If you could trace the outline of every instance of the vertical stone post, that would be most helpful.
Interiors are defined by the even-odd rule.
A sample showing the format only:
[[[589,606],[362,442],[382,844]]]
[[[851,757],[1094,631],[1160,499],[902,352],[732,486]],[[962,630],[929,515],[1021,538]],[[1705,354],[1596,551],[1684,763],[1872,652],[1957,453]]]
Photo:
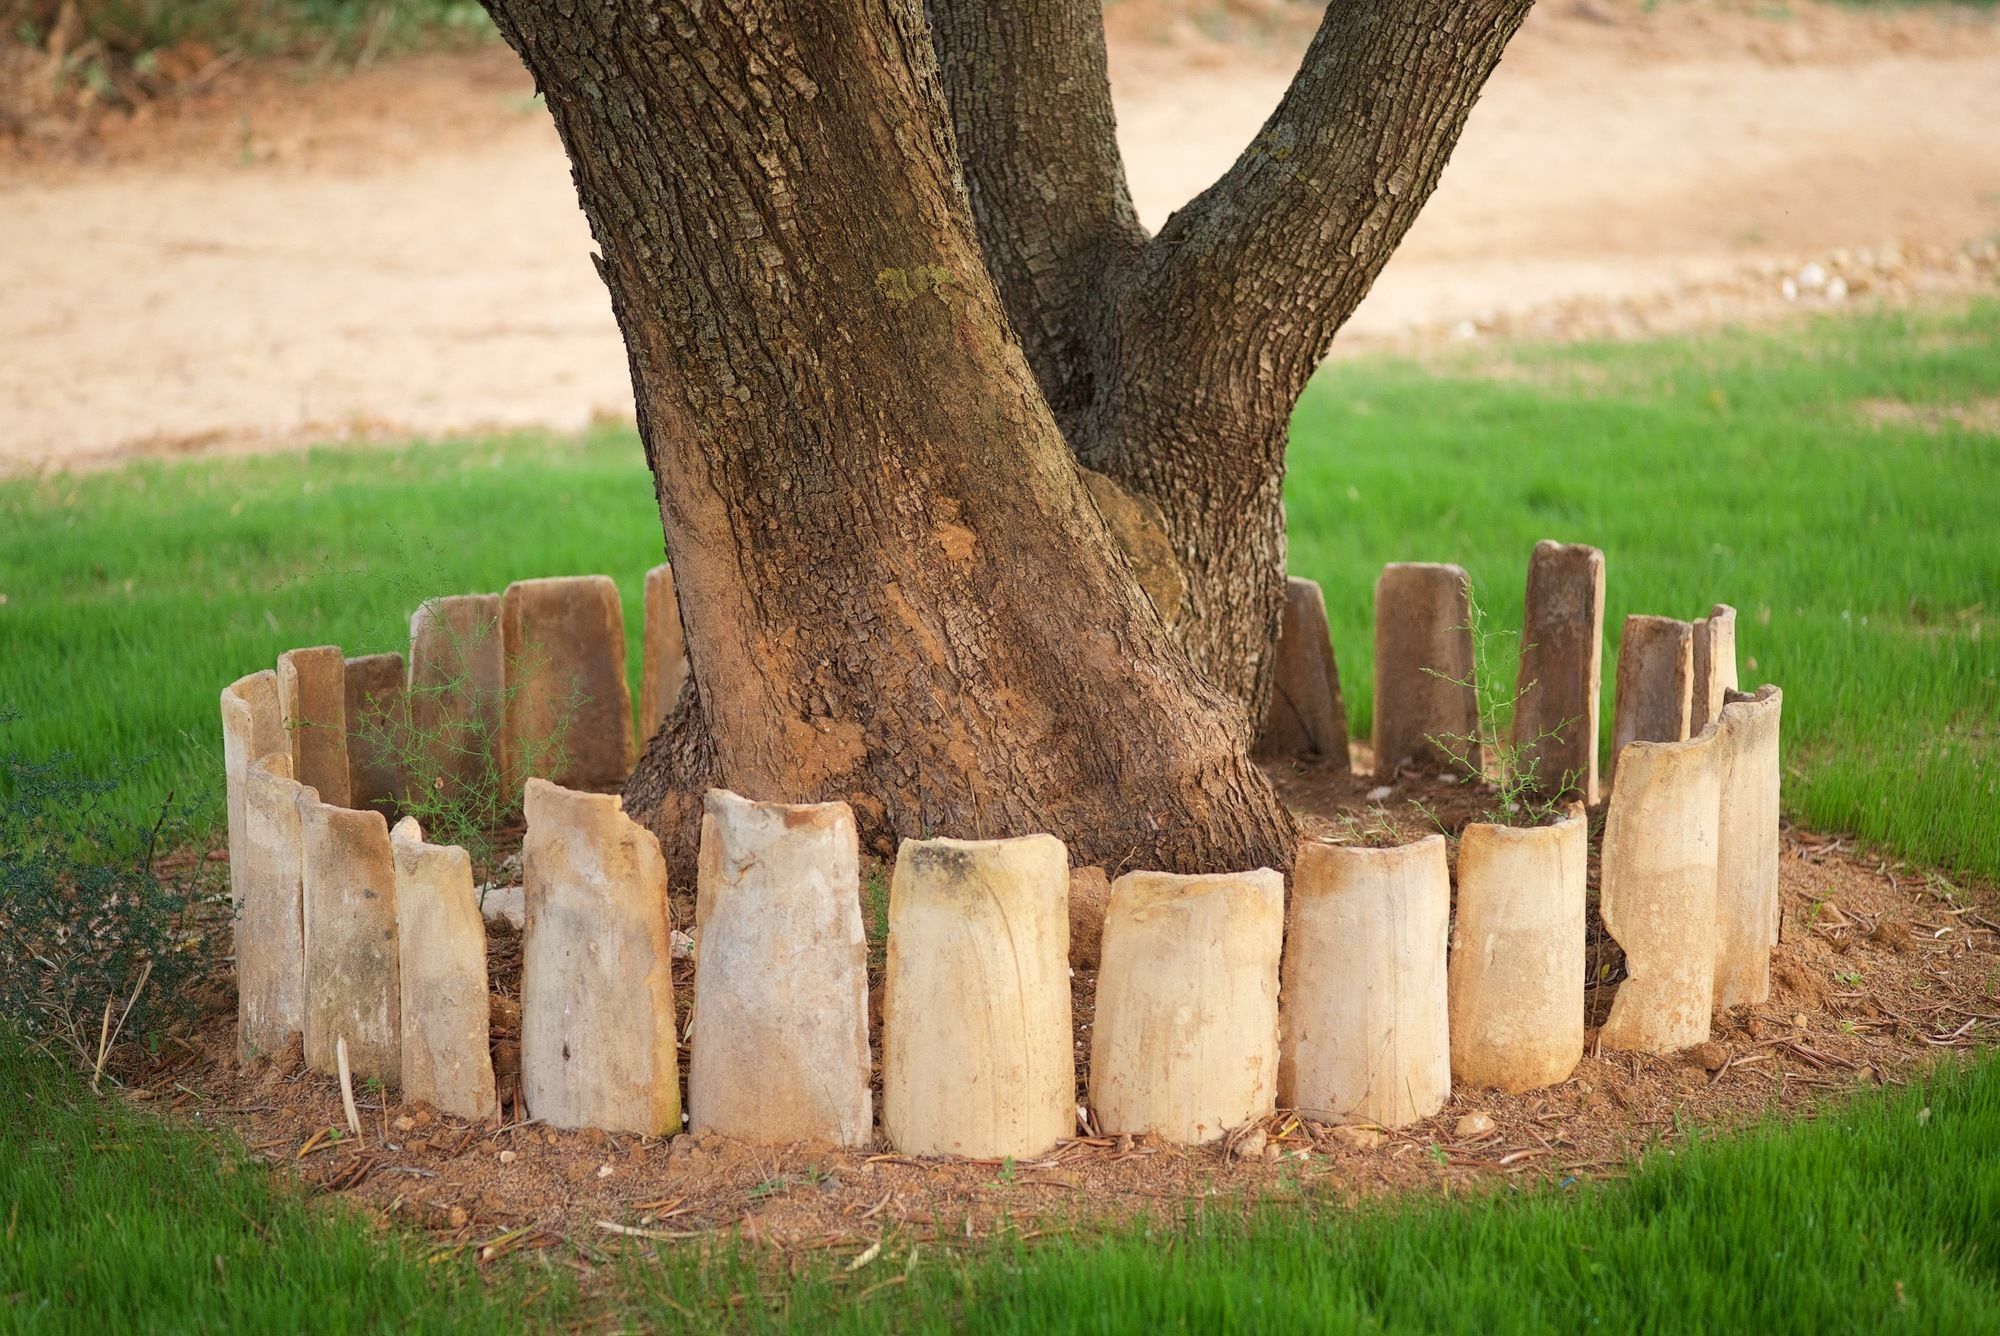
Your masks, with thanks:
[[[285,733],[275,670],[265,670],[242,677],[223,690],[220,697],[226,794],[232,904],[240,908],[243,897],[241,868],[243,862],[244,798],[251,763],[275,752],[286,753],[289,768],[290,741]]]
[[[1696,735],[1719,717],[1727,694],[1737,688],[1736,635],[1737,611],[1728,604],[1714,604],[1707,616],[1693,623],[1692,652],[1692,682],[1689,736]]]
[[[402,800],[406,784],[403,760],[407,745],[407,724],[404,658],[398,652],[346,658],[344,669],[350,804],[359,809],[389,811]]]
[[[298,782],[316,790],[324,802],[341,807],[351,807],[347,747],[345,661],[338,646],[323,646],[286,651],[278,658],[277,675],[282,722],[287,732],[293,773]]]
[[[1456,914],[1449,968],[1452,1074],[1460,1086],[1491,1087],[1514,1093],[1567,1080],[1582,1053],[1585,1015],[1585,954],[1588,841],[1585,814],[1574,806],[1557,824],[1528,829],[1473,822],[1464,828],[1458,852]]]
[[[1393,563],[1385,566],[1376,586],[1373,744],[1376,778],[1389,783],[1403,764],[1480,767],[1469,578],[1457,564]]]
[[[524,580],[509,585],[502,597],[502,629],[508,687],[503,707],[502,752],[510,789],[532,776],[577,789],[607,789],[623,783],[633,761],[632,707],[626,677],[622,607],[615,583],[603,575]]]
[[[1604,554],[1594,547],[1543,540],[1536,545],[1528,568],[1520,662],[1512,737],[1524,773],[1532,773],[1536,792],[1552,799],[1598,802],[1598,730],[1605,586]]]
[[[301,825],[305,997],[304,1042],[306,1063],[317,1072],[337,1073],[337,1043],[344,1037],[351,1071],[356,1078],[377,1077],[394,1087],[400,1083],[401,1046],[400,991],[395,874],[385,817],[379,812],[364,812],[328,804],[303,791],[296,797]]]
[[[1770,955],[1778,940],[1781,772],[1779,747],[1782,693],[1775,685],[1765,685],[1753,697],[1732,691],[1719,716],[1722,752],[1718,838],[1717,923],[1714,1006],[1718,1010],[1766,1001],[1770,990]]]
[[[1174,1142],[1208,1142],[1274,1109],[1278,1058],[1278,979],[1284,920],[1284,878],[1276,870],[1260,869],[1242,874],[1186,876],[1144,871],[1125,874],[1114,883],[1104,926],[1091,1051],[1090,1100],[1105,1134],[1153,1134]]]
[[[1345,711],[1323,594],[1317,582],[1292,576],[1287,582],[1286,597],[1275,654],[1273,694],[1256,745],[1257,756],[1266,759],[1317,759],[1343,774],[1351,769]]]
[[[1444,839],[1434,834],[1412,844],[1386,849],[1341,847],[1310,840],[1302,844],[1294,871],[1291,913],[1284,954],[1279,1102],[1318,1119],[1397,1126],[1427,1117],[1440,1109],[1451,1093],[1446,954],[1451,882]]]
[[[572,791],[540,779],[529,779],[523,797],[528,830],[524,846],[526,920],[523,937],[521,1081],[531,1114],[556,1128],[592,1127],[652,1136],[679,1130],[681,1114],[664,861],[656,837],[625,815],[619,797]]]
[[[851,1146],[866,1144],[873,1135],[867,1003],[866,938],[860,905],[858,843],[853,814],[845,803],[789,804],[752,802],[728,791],[710,790],[704,799],[697,906],[697,965],[688,1087],[690,1128],[762,1143],[821,1142]]]
[[[1611,772],[1614,777],[1624,747],[1635,741],[1674,742],[1689,739],[1693,688],[1693,626],[1687,622],[1659,616],[1631,615],[1624,622],[1618,665]]]
[[[1618,987],[1600,1039],[1605,1046],[1656,1053],[1672,1053],[1706,1040],[1710,1030],[1716,955],[1718,833],[1722,752],[1719,730],[1713,726],[1697,738],[1677,743],[1633,742],[1623,754],[1615,774],[1602,844],[1600,911],[1607,930],[1625,952],[1627,977]]]
[[[427,1103],[449,1116],[475,1121],[493,1117],[499,1108],[489,1046],[489,1000],[485,929],[466,849],[428,844],[415,818],[404,818],[391,832],[399,939],[402,1092],[407,1101]]]
[[[408,780],[451,799],[502,783],[499,752],[505,657],[500,621],[501,597],[493,594],[469,594],[426,599],[412,616],[407,691],[414,750],[421,756],[420,772]]]
[[[317,802],[317,796],[290,779],[290,756],[281,746],[251,764],[244,780],[242,850],[232,854],[232,874],[242,894],[233,928],[238,995],[238,1054],[243,1061],[283,1053],[295,1039],[302,1041],[305,1023],[305,961],[303,915],[301,801]]]
[[[637,734],[642,747],[656,735],[666,714],[674,707],[689,670],[685,653],[683,628],[670,564],[654,566],[647,572],[644,585],[644,618],[639,725]]]
[[[904,840],[891,883],[884,1005],[883,1127],[890,1144],[910,1154],[1026,1158],[1040,1155],[1075,1129],[1075,1080],[1067,954],[1067,852],[1053,836],[1040,834],[999,841]]]

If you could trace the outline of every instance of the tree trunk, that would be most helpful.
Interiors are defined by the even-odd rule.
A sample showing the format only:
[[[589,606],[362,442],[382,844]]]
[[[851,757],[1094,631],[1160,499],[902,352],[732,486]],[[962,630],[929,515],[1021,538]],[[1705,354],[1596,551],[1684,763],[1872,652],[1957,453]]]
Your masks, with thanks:
[[[1246,755],[1242,710],[1192,666],[1114,548],[1004,312],[975,237],[925,24],[914,0],[849,3],[488,0],[503,33],[537,78],[566,147],[630,358],[640,421],[674,567],[692,672],[675,715],[627,786],[628,805],[660,832],[681,867],[693,857],[688,821],[703,786],[720,782],[761,800],[848,800],[879,851],[897,834],[1060,834],[1082,861],[1193,871],[1289,864],[1290,821]]]

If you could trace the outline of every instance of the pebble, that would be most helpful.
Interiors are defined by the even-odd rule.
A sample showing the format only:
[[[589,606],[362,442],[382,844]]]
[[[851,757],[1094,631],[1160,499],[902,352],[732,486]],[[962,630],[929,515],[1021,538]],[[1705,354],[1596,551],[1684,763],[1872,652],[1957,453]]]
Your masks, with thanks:
[[[1384,1132],[1372,1126],[1353,1124],[1333,1126],[1328,1133],[1332,1139],[1349,1148],[1357,1150],[1370,1150],[1379,1148],[1387,1143],[1388,1138]]]
[[[1490,1135],[1495,1131],[1495,1124],[1491,1116],[1482,1111],[1473,1111],[1460,1116],[1454,1127],[1454,1137],[1460,1141],[1471,1141]]]
[[[1387,785],[1381,785],[1370,790],[1366,796],[1366,801],[1377,802],[1385,800],[1392,796],[1394,791],[1393,786]]]
[[[498,1162],[504,1165],[514,1163],[518,1157],[516,1152],[512,1150],[504,1150],[498,1153]]]
[[[1262,1128],[1252,1130],[1240,1139],[1235,1146],[1235,1154],[1238,1158],[1247,1160],[1261,1157],[1268,1142],[1267,1134]]]

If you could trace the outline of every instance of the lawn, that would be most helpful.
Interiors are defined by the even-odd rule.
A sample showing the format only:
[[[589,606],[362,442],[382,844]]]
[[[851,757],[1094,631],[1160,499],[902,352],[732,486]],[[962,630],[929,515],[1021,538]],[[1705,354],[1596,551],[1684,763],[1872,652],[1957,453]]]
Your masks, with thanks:
[[[1604,736],[1609,737],[1619,624],[1632,611],[1695,617],[1719,600],[1739,607],[1742,676],[1786,688],[1786,810],[1814,828],[1854,832],[1919,862],[2000,879],[2000,635],[1984,631],[2000,608],[2000,437],[1961,425],[1953,409],[1990,412],[2000,394],[2000,303],[1951,314],[1820,321],[1779,335],[1729,334],[1641,344],[1475,352],[1423,363],[1373,359],[1334,364],[1315,381],[1296,414],[1288,491],[1293,570],[1323,583],[1356,736],[1368,734],[1373,579],[1387,560],[1457,560],[1469,569],[1493,626],[1518,626],[1527,553],[1540,537],[1592,542],[1608,553]],[[663,555],[649,478],[630,431],[600,430],[577,440],[536,438],[324,450],[259,459],[136,465],[107,473],[0,482],[0,704],[24,715],[0,734],[0,751],[70,750],[94,767],[150,756],[132,791],[149,803],[169,793],[215,820],[221,792],[216,692],[291,646],[335,642],[353,654],[404,648],[408,614],[424,594],[498,589],[523,576],[603,572],[620,584],[636,674],[642,573]],[[1511,680],[1511,644],[1498,667]]]

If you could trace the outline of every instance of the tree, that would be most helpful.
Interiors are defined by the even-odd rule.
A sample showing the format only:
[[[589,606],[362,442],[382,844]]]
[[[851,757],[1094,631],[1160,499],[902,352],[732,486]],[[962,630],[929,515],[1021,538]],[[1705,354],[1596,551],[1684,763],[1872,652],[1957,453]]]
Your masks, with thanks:
[[[1334,0],[1284,100],[1231,170],[1149,239],[1134,217],[1118,155],[1097,0],[837,0],[485,0],[544,94],[567,152],[629,355],[639,418],[675,572],[692,672],[674,712],[627,785],[627,801],[684,860],[701,791],[718,782],[763,799],[848,799],[878,849],[894,834],[1059,834],[1086,860],[1184,871],[1290,865],[1291,822],[1246,753],[1265,701],[1286,568],[1281,488],[1287,415],[1312,370],[1417,213],[1528,0]],[[1116,484],[1098,494],[1163,528],[1187,588],[1172,629],[1141,587],[1078,462]]]

